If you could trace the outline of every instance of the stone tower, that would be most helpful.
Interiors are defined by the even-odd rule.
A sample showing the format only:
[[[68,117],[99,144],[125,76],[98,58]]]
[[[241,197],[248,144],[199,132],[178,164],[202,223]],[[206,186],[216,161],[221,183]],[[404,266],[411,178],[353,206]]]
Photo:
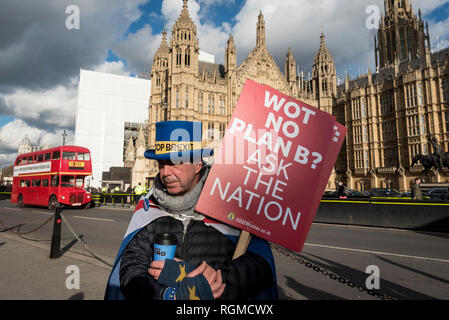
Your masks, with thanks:
[[[167,120],[166,117],[168,110],[168,89],[169,73],[168,75],[170,53],[167,41],[167,33],[164,27],[162,35],[162,40],[160,45],[154,56],[151,72],[151,85],[152,91],[150,99],[150,118],[154,119],[157,121],[155,122]],[[152,130],[151,129],[148,138],[148,145],[155,139],[151,135]],[[149,125],[154,127],[154,123]]]
[[[385,0],[385,16],[382,17],[378,31],[377,38],[374,39],[375,45],[375,52],[376,68],[381,69],[393,65],[397,58],[400,62],[416,59],[425,56],[427,41],[427,47],[430,48],[430,40],[428,26],[426,33],[425,31],[420,9],[418,17],[414,14],[412,6],[409,0]]]
[[[332,109],[333,99],[336,98],[337,92],[337,81],[336,70],[333,58],[326,46],[325,41],[325,35],[322,33],[320,37],[320,47],[314,61],[312,75],[312,89],[314,97],[318,102],[318,108],[332,114]]]
[[[228,39],[226,48],[225,57],[226,61],[225,62],[225,71],[229,76],[236,69],[237,65],[236,50],[236,46],[232,34],[230,34],[229,39]]]
[[[296,70],[296,61],[293,55],[292,49],[290,47],[286,56],[285,65],[285,77],[290,87],[291,93],[291,95],[296,97],[298,94],[299,89],[298,84]]]
[[[199,41],[197,35],[197,29],[188,12],[187,0],[183,0],[183,7],[181,13],[173,27],[172,31],[172,35],[170,43],[170,52],[171,78],[171,91],[169,94],[169,113],[171,108],[184,108],[188,109],[189,105],[193,105],[194,89],[193,85],[187,85],[186,83],[193,83],[198,77],[198,69]]]
[[[30,140],[27,135],[22,140],[20,144],[18,149],[18,153],[19,155],[21,154],[28,153],[33,151],[33,148]]]

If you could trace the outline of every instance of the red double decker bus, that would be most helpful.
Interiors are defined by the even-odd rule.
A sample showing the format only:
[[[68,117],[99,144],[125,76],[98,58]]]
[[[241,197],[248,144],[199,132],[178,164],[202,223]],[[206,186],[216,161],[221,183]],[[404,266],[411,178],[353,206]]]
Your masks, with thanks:
[[[92,169],[90,151],[86,148],[75,146],[62,146],[54,148],[19,155],[14,164],[13,181],[11,203],[17,203],[19,207],[27,205],[47,206],[50,210],[55,208],[58,202],[65,205],[72,206],[86,206],[91,200],[91,194],[84,189],[84,181],[86,177],[92,175]]]

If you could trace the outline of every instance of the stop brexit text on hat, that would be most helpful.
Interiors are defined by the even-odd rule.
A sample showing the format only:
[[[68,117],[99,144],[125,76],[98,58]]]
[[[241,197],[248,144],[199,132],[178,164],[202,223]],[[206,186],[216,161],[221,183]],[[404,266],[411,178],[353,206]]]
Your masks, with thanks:
[[[346,133],[346,128],[335,122],[335,117],[318,109],[285,95],[270,87],[247,79],[220,147],[216,154],[212,168],[196,206],[196,210],[210,217],[300,253],[303,246]]]

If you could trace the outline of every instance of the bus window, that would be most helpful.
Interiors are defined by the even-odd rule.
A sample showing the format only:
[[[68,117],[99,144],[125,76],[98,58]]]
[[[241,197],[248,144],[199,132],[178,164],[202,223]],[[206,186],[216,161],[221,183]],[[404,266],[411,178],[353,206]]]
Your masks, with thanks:
[[[27,163],[32,163],[33,161],[33,157],[31,156],[30,155],[27,159]]]
[[[21,162],[21,158],[17,158],[15,165],[19,165]]]
[[[77,158],[79,160],[89,161],[90,159],[90,154],[88,153],[78,153]]]
[[[83,179],[84,181],[83,177],[77,177],[76,180],[76,187],[83,187]]]
[[[33,179],[32,182],[32,186],[35,187],[40,187],[41,185],[41,179]]]
[[[75,181],[74,176],[61,176],[61,187],[74,187]]]
[[[51,159],[51,153],[46,153],[45,155],[45,159],[43,160],[47,161]]]
[[[49,183],[48,179],[43,179],[42,182],[42,187],[48,187]]]
[[[55,187],[59,186],[59,176],[55,176],[57,175],[53,176],[52,175],[51,182],[51,186]]]
[[[38,155],[38,159],[37,160],[38,162],[42,162],[44,159],[44,155]]]
[[[73,152],[63,152],[63,154],[62,158],[65,160],[75,160],[75,154],[77,153]]]
[[[53,154],[52,158],[53,160],[57,160],[60,159],[60,151],[54,151]]]
[[[29,180],[20,180],[20,187],[29,187]]]

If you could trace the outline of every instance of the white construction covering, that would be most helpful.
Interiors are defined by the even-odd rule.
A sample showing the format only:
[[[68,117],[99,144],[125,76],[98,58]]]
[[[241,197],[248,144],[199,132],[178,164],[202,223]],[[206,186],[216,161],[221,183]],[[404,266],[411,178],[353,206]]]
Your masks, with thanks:
[[[109,171],[110,167],[123,166],[124,122],[137,122],[142,123],[148,119],[148,110],[151,91],[151,80],[108,74],[80,69],[80,77],[75,132],[75,145],[86,147],[91,151],[93,172],[93,178],[90,182],[91,187],[101,187],[102,171]]]

